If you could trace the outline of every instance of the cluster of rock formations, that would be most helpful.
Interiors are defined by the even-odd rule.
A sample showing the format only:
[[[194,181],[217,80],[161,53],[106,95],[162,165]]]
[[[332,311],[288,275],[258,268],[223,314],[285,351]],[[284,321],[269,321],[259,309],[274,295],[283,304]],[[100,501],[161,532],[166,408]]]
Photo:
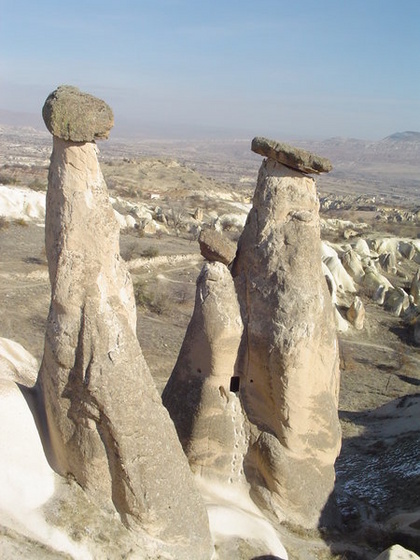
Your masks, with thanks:
[[[206,265],[198,281],[195,308],[178,361],[163,394],[163,401],[170,413],[194,472],[227,484],[247,484],[252,495],[261,508],[278,518],[313,527],[318,524],[334,485],[334,463],[340,448],[340,431],[337,413],[338,401],[338,350],[331,303],[321,266],[320,229],[315,181],[306,172],[329,171],[330,163],[265,139],[255,138],[252,145],[254,150],[267,156],[261,167],[251,211],[239,242],[236,256],[230,271],[222,262]]]
[[[209,559],[215,556],[205,500],[198,489],[218,487],[224,496],[247,500],[276,527],[283,521],[311,528],[330,522],[333,512],[334,464],[340,450],[341,436],[338,418],[339,362],[333,302],[339,290],[352,290],[353,282],[383,285],[371,263],[363,262],[359,252],[367,248],[350,249],[338,257],[331,247],[323,259],[320,235],[319,203],[314,179],[308,175],[331,170],[329,160],[262,138],[254,138],[251,149],[265,157],[260,169],[252,207],[237,248],[213,230],[202,231],[198,241],[206,261],[198,278],[194,310],[175,367],[160,399],[136,336],[136,312],[131,278],[119,252],[119,228],[98,162],[95,139],[108,137],[113,121],[112,110],[102,101],[69,86],[62,86],[49,96],[42,111],[45,123],[53,138],[46,208],[46,249],[51,287],[51,303],[47,322],[43,360],[31,397],[36,411],[41,438],[50,466],[64,479],[78,483],[88,503],[132,534],[131,550],[136,558]],[[363,326],[364,309],[357,297],[346,315],[358,330]],[[420,273],[412,281],[409,309],[420,305]],[[275,553],[280,550],[253,548],[252,556]]]
[[[51,464],[60,475],[73,478],[99,508],[116,511],[127,528],[138,528],[176,548],[176,557],[210,558],[212,545],[204,504],[193,481],[192,472],[209,481],[241,489],[272,517],[316,527],[334,487],[334,462],[341,446],[337,409],[338,387],[338,350],[330,300],[321,267],[318,204],[314,180],[305,173],[328,170],[328,162],[260,139],[254,141],[253,148],[267,155],[260,172],[253,208],[237,249],[221,241],[216,232],[203,232],[199,243],[208,260],[198,278],[196,306],[175,368],[162,397],[174,424],[160,400],[135,335],[136,318],[132,284],[118,249],[118,228],[98,163],[95,138],[107,137],[113,121],[111,110],[102,102],[64,85],[50,95],[42,112],[53,141],[46,209],[46,247],[52,291],[43,358],[36,389]]]
[[[410,330],[412,339],[415,344],[420,345],[420,323],[419,280],[420,268],[411,279],[404,277],[408,285],[405,289],[392,284],[387,276],[400,277],[404,274],[400,271],[399,264],[402,259],[408,260],[420,265],[420,240],[415,240],[396,238],[382,238],[375,235],[355,238],[349,242],[342,244],[338,243],[322,242],[322,260],[324,271],[328,281],[333,302],[336,306],[335,313],[337,327],[341,331],[347,331],[350,322],[358,329],[362,329],[365,314],[360,297],[356,296],[354,301],[347,310],[346,320],[338,310],[338,306],[345,307],[348,300],[348,296],[363,292],[396,317],[400,317]]]

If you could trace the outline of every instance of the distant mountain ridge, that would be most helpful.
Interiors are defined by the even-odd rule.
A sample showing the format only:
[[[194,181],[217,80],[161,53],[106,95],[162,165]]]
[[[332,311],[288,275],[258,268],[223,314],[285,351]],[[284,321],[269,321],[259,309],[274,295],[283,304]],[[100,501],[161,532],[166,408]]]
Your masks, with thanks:
[[[385,142],[387,141],[408,142],[420,142],[420,132],[412,131],[405,131],[403,132],[397,132],[389,136],[388,136],[381,141]]]

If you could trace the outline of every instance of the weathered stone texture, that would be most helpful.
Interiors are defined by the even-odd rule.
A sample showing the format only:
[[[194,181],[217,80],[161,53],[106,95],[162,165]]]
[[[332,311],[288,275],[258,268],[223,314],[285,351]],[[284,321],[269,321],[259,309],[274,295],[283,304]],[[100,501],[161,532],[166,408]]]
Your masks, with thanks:
[[[259,434],[246,460],[260,482],[253,489],[277,515],[307,526],[315,526],[333,488],[334,482],[334,463],[340,448],[341,438],[337,411],[339,378],[337,341],[331,300],[321,266],[320,232],[317,195],[314,180],[271,159],[266,159],[261,166],[252,209],[239,242],[237,255],[232,270],[242,311],[245,333],[237,367],[242,377],[241,397],[247,417],[259,430]]]
[[[174,422],[193,471],[206,478],[229,484],[245,481],[243,469],[243,457],[247,450],[247,423],[242,411],[235,379],[235,364],[243,329],[239,306],[231,274],[224,264],[217,262],[205,264],[198,279],[195,306],[177,362],[162,396],[163,402],[169,411]]]
[[[364,325],[365,317],[366,311],[365,313],[365,308],[362,301],[357,295],[349,308],[346,315],[349,322],[354,326],[356,330],[362,330]]]
[[[252,141],[251,150],[265,157],[270,158],[284,165],[296,170],[309,174],[327,172],[331,171],[332,166],[329,160],[302,149],[291,146],[285,143],[281,143],[276,141],[261,137],[255,137]]]
[[[75,142],[91,142],[97,139],[107,139],[114,122],[112,110],[104,101],[86,93],[80,92],[79,88],[64,85],[59,87],[49,95],[42,109],[42,113],[45,124],[50,133],[59,138]]]
[[[199,243],[201,255],[206,259],[211,262],[217,261],[227,265],[231,263],[235,257],[236,251],[236,244],[219,232],[211,229],[201,230],[199,238]]]
[[[119,230],[99,166],[94,143],[77,144],[54,137],[47,196],[46,245],[52,293],[46,332],[44,355],[37,386],[45,411],[51,447],[51,462],[59,474],[73,477],[95,502],[112,511],[114,506],[127,526],[139,524],[150,534],[167,542],[184,542],[177,558],[210,558],[211,547],[206,510],[193,484],[191,473],[169,416],[162,404],[136,338],[136,312],[131,280],[119,253]]]

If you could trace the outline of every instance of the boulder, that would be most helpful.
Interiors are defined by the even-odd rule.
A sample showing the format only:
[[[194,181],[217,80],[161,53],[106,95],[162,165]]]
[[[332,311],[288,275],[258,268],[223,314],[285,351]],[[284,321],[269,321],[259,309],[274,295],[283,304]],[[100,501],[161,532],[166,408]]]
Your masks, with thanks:
[[[389,280],[378,271],[373,263],[372,263],[364,268],[365,274],[363,277],[362,282],[363,286],[368,290],[372,292],[372,295],[378,292],[378,290],[381,286],[385,287],[383,289],[386,291],[393,288],[392,284],[388,281]]]
[[[413,301],[415,304],[420,306],[420,268],[419,268],[416,273],[415,273],[410,286],[410,294],[413,298]]]
[[[317,194],[315,180],[270,158],[262,163],[251,210],[239,242],[237,255],[232,268],[244,322],[244,337],[238,360],[238,369],[241,380],[240,395],[246,414],[253,427],[250,451],[245,461],[248,473],[252,473],[252,494],[259,504],[278,517],[308,527],[317,527],[322,513],[327,514],[327,503],[334,486],[334,463],[340,449],[341,435],[337,412],[339,379],[338,347],[331,300],[321,266],[321,244]]]
[[[382,269],[387,272],[393,274],[397,274],[397,261],[395,253],[382,253],[379,257],[379,263]]]
[[[334,278],[339,293],[344,294],[345,292],[354,293],[357,291],[354,283],[352,278],[346,270],[342,263],[337,254],[334,256],[322,256],[322,262],[327,266]]]
[[[52,292],[45,339],[44,354],[36,386],[39,402],[44,413],[50,463],[59,474],[76,481],[93,502],[112,515],[117,512],[125,525],[139,527],[150,535],[176,548],[175,558],[210,558],[212,550],[207,515],[173,425],[162,403],[144,358],[136,336],[136,310],[131,279],[119,252],[119,230],[98,161],[94,142],[76,143],[54,136],[47,195],[46,248]]]
[[[337,288],[334,277],[329,269],[323,261],[322,264],[322,270],[324,274],[327,284],[333,306],[334,318],[336,326],[338,332],[345,332],[349,329],[349,324],[346,320],[341,314],[337,302]]]
[[[329,160],[302,149],[291,146],[285,143],[279,142],[262,137],[255,137],[252,141],[251,148],[254,152],[296,170],[309,174],[327,172],[331,171],[332,166]]]
[[[342,254],[341,261],[343,266],[347,272],[357,283],[361,282],[365,273],[362,264],[361,259],[356,251],[351,249]]]
[[[388,290],[385,296],[384,302],[383,304],[385,309],[390,312],[397,317],[409,307],[409,297],[407,293],[401,287],[396,287],[396,288]]]
[[[111,109],[104,101],[86,93],[81,92],[78,88],[72,86],[64,85],[59,87],[49,95],[42,109],[42,113],[45,124],[50,133],[59,138],[75,142],[91,142],[97,139],[107,139],[114,122],[114,117]]]
[[[364,325],[365,315],[365,308],[361,299],[357,295],[350,307],[347,311],[347,318],[350,323],[354,326],[356,330],[362,330]]]
[[[236,253],[236,244],[219,232],[213,229],[206,229],[201,231],[198,239],[200,248],[201,255],[210,262],[218,261],[228,266],[233,260]]]
[[[361,257],[369,257],[371,256],[371,252],[368,244],[366,240],[362,238],[359,238],[354,246],[354,251]]]
[[[406,549],[400,545],[397,544],[392,546],[383,552],[378,556],[377,556],[375,560],[420,560],[420,557],[412,551]]]

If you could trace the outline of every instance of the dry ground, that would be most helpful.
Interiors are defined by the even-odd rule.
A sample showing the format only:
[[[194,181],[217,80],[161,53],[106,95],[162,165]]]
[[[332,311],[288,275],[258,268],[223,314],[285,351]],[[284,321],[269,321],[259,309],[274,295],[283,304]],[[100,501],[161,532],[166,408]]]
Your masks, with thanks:
[[[393,418],[376,417],[375,411],[386,403],[395,402],[402,409],[416,402],[403,399],[408,395],[420,396],[420,349],[414,347],[400,321],[363,296],[367,311],[366,327],[360,332],[352,330],[340,336],[341,372],[340,415],[344,437],[342,453],[337,463],[337,494],[342,520],[335,532],[311,534],[284,527],[284,543],[289,547],[291,559],[333,558],[369,560],[390,543],[397,542],[416,548],[409,534],[385,525],[386,520],[394,514],[420,508],[420,474],[414,467],[420,463],[420,445],[419,428],[388,438],[385,428]],[[121,253],[129,263],[138,302],[138,336],[147,361],[158,386],[161,391],[174,366],[194,304],[195,282],[203,261],[196,242],[191,235],[186,233],[155,236],[141,236],[134,230],[121,236]],[[13,223],[0,229],[0,336],[18,341],[40,360],[42,356],[44,331],[50,296],[42,226]],[[226,186],[183,167],[173,167],[169,173],[167,165],[150,164],[153,174],[146,174],[147,180],[139,181],[146,166],[127,161],[103,166],[113,194],[118,193],[132,199],[142,197],[147,201],[151,192],[159,190],[162,204],[167,207],[181,200],[185,210],[190,211],[208,195],[206,204],[219,206],[218,211],[226,209],[219,195]],[[242,183],[232,194],[239,200],[246,200],[250,194],[250,186]],[[36,177],[41,183],[46,177],[46,169]],[[400,470],[407,468],[407,456],[413,469],[409,472]],[[174,179],[173,170],[179,171]]]

